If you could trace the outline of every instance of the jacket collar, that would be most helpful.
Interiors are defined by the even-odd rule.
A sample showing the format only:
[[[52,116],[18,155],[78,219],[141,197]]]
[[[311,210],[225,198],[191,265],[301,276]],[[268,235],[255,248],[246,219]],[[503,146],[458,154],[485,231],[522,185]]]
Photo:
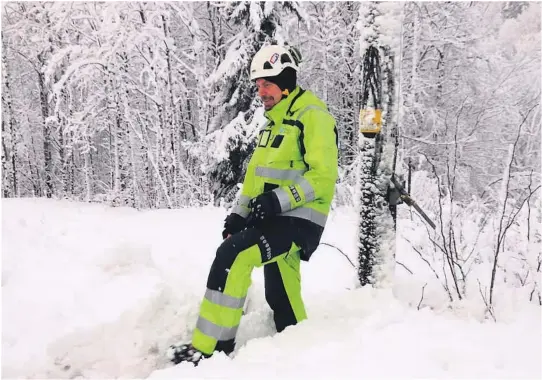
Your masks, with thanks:
[[[298,94],[300,90],[300,88],[298,85],[288,96],[280,101],[271,109],[269,111],[265,111],[266,118],[272,121],[276,124],[281,124],[283,119],[287,116],[286,113],[292,101]]]

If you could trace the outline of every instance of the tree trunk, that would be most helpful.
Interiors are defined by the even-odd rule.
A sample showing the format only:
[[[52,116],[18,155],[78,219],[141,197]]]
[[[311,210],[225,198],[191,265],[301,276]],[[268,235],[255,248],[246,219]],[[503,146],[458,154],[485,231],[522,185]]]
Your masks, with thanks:
[[[4,86],[2,96],[4,116],[2,119],[2,169],[3,197],[14,197],[18,196],[17,170],[17,141],[15,120],[13,116],[13,109],[11,91],[11,77],[8,69],[6,47],[3,42],[2,61],[3,82]],[[5,128],[9,126],[9,131]],[[7,143],[9,140],[9,147]]]
[[[2,120],[2,178],[2,184],[3,182],[2,191],[2,195],[5,199],[11,196],[12,187],[9,183],[9,173],[7,168],[8,164],[6,155],[7,155],[6,141],[5,124],[5,116]]]
[[[91,148],[91,141],[90,137],[87,137],[86,142],[88,145],[83,153],[84,157],[84,166],[85,190],[85,201],[90,202],[93,196],[92,191],[92,171]]]
[[[185,123],[179,123],[176,111],[173,90],[173,75],[171,61],[171,52],[167,41],[165,50],[167,66],[167,74],[168,81],[167,85],[169,106],[168,107],[166,126],[170,128],[170,151],[172,163],[171,167],[172,185],[172,198],[175,199],[180,205],[182,192],[179,188],[180,184],[180,169],[182,164],[180,155],[181,147],[179,141],[179,134],[182,140],[186,140],[187,136],[186,126]],[[166,41],[169,37],[169,26],[166,17],[162,15],[163,30]]]
[[[48,91],[45,85],[45,77],[40,69],[38,76],[38,82],[40,94],[40,101],[42,118],[43,140],[44,167],[45,179],[45,194],[47,198],[51,198],[54,193],[53,174],[52,133],[49,124],[49,114]],[[40,63],[40,67],[44,67],[46,63],[42,53],[39,53],[38,58]]]

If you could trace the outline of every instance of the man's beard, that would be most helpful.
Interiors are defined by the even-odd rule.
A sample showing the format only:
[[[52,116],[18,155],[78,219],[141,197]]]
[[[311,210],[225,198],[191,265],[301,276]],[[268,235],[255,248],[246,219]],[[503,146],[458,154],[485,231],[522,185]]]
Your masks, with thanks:
[[[265,96],[267,97],[262,97],[261,99],[264,104],[264,108],[267,110],[270,110],[275,105],[274,100],[274,98],[269,96]],[[266,101],[271,101],[270,105],[266,105]]]

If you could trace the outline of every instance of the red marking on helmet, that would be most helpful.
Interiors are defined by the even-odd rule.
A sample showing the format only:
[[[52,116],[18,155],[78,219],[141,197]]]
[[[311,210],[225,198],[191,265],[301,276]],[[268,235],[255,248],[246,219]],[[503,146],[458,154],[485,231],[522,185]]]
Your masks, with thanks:
[[[278,60],[279,56],[279,54],[278,53],[274,53],[269,60],[270,63],[273,64]]]

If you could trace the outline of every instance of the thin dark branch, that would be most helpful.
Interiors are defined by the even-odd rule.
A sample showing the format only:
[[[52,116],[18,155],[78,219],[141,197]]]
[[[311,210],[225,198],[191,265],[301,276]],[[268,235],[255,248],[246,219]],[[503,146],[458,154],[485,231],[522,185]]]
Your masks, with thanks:
[[[424,298],[424,294],[425,288],[427,285],[427,283],[425,283],[422,288],[422,292],[419,302],[417,306],[417,310],[420,310],[420,308]]]
[[[397,264],[401,266],[411,274],[414,274],[411,270],[402,263],[398,261],[396,261]]]
[[[509,185],[510,187],[510,173],[512,169],[512,165],[521,134],[521,130],[531,112],[539,104],[537,103],[532,107],[530,108],[519,125],[516,138],[509,156],[508,171],[508,175],[506,179],[506,183],[503,183],[505,193],[504,195],[505,199],[503,200],[502,214],[500,215],[499,226],[497,237],[497,243],[494,254],[494,260],[491,277],[489,296],[489,305],[493,305],[493,292],[494,288],[499,255],[502,242],[506,235],[511,223],[506,226],[503,226],[510,194]],[[519,212],[518,210],[512,218],[512,222]],[[522,208],[525,201],[524,199],[519,208],[520,209]],[[533,191],[535,191],[541,186],[539,186]]]
[[[483,292],[482,293],[481,284],[478,278],[479,290],[479,292],[486,307],[486,311],[492,318],[494,322],[496,322],[496,318],[494,314],[492,305],[489,303],[488,305],[487,299]]]
[[[354,269],[355,267],[355,266],[353,262],[351,260],[342,250],[335,246],[331,244],[323,242],[322,242],[319,244],[329,246],[334,248],[338,250],[349,262]]]
[[[453,298],[449,289],[446,281],[442,281],[440,277],[432,265],[423,255],[420,251],[420,250],[415,247],[414,246],[411,241],[410,241],[406,238],[404,239],[410,244],[413,249],[419,256],[428,266],[431,270],[439,282],[447,293],[449,297],[450,301],[453,301]]]

